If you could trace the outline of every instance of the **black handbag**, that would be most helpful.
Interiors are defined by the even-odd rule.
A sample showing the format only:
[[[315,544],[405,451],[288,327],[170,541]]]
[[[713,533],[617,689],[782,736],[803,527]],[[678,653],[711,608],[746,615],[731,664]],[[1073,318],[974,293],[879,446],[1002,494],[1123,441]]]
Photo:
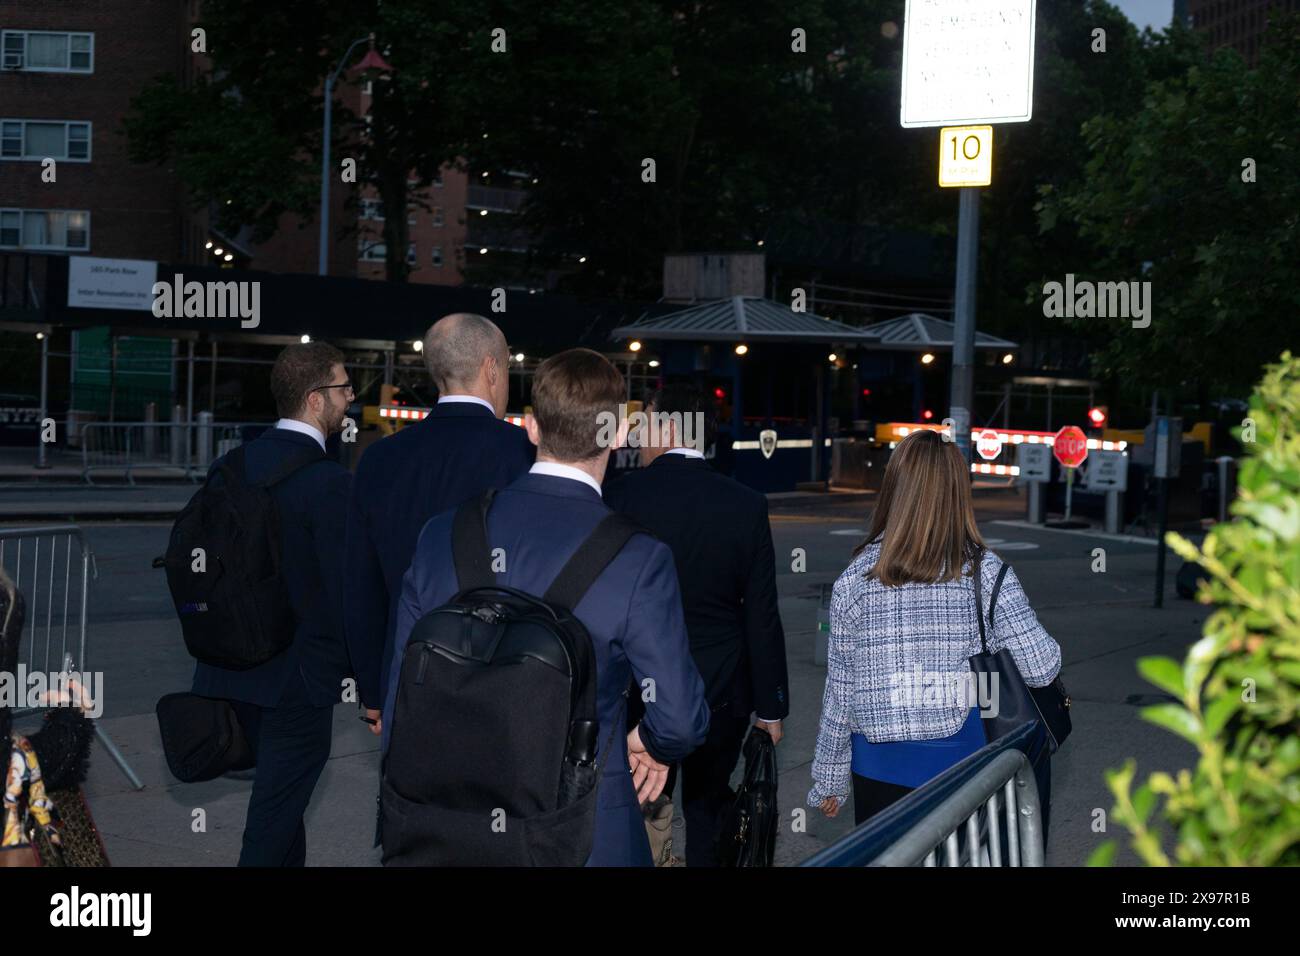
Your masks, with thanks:
[[[769,733],[754,726],[745,742],[743,749],[746,763],[743,781],[726,816],[720,833],[718,850],[720,867],[771,867],[773,863],[777,826],[777,774],[775,758],[775,747]]]
[[[983,553],[977,553],[973,565],[974,592],[982,651],[969,659],[972,672],[991,691],[996,713],[981,714],[987,741],[992,742],[1013,731],[1029,720],[1037,722],[1043,730],[1039,748],[1030,757],[1035,762],[1044,749],[1047,756],[1054,754],[1065,741],[1072,729],[1070,714],[1071,699],[1059,675],[1048,686],[1032,689],[1025,682],[1009,649],[1004,648],[995,653],[989,653],[983,612],[980,570]],[[1009,566],[1004,561],[994,582],[988,614],[988,626],[992,626],[999,592]]]
[[[251,769],[256,764],[255,754],[229,701],[186,693],[174,693],[163,696],[157,703],[156,711],[165,759],[173,776],[186,783],[210,780],[228,772]]]

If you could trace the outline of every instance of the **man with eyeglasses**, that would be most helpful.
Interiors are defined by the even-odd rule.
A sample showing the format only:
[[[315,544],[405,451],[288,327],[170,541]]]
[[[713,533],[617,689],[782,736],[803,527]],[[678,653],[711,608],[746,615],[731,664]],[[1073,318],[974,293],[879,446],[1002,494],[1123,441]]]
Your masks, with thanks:
[[[280,417],[275,426],[242,447],[245,483],[267,487],[275,501],[283,585],[293,612],[295,631],[290,647],[263,663],[242,671],[196,663],[193,693],[230,701],[257,759],[239,862],[241,866],[303,866],[306,855],[304,815],[331,748],[333,706],[343,700],[345,684],[353,675],[342,626],[344,578],[345,519],[351,479],[349,472],[325,453],[326,438],[340,430],[353,393],[341,351],[325,343],[315,342],[287,347],[274,362],[270,383]],[[214,464],[209,480],[219,480],[223,458]]]

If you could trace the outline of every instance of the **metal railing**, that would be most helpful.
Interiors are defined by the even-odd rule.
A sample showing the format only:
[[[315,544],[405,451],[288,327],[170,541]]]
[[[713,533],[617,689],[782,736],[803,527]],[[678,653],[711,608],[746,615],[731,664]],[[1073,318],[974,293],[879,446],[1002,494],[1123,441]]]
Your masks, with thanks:
[[[156,475],[177,475],[193,481],[203,477],[214,459],[240,443],[242,429],[248,427],[248,423],[221,423],[210,421],[203,412],[195,422],[88,422],[79,426],[83,480],[92,484],[92,472],[111,472],[122,475],[133,486],[137,470]]]
[[[888,866],[1043,866],[1045,858],[1043,825],[1036,780],[1027,753],[1042,732],[1038,724],[1029,721],[1014,732],[981,749],[854,829],[850,834],[800,864],[809,867]]]
[[[30,673],[56,674],[68,670],[87,671],[87,612],[90,579],[98,577],[93,555],[80,528],[74,525],[56,525],[0,530],[0,566],[4,567],[23,598],[27,609],[25,642],[20,634],[18,664]],[[115,745],[94,720],[94,732],[111,757],[137,790],[144,786]],[[16,706],[12,713],[18,718],[44,709],[33,706]]]

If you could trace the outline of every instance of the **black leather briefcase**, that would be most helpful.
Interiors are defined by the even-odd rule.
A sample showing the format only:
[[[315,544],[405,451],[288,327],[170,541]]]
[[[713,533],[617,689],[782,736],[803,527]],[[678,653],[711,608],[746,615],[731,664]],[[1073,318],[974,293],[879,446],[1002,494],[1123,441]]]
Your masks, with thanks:
[[[777,774],[774,743],[768,733],[756,727],[751,730],[743,748],[746,763],[744,779],[726,816],[719,838],[719,864],[724,867],[772,867],[777,827]]]

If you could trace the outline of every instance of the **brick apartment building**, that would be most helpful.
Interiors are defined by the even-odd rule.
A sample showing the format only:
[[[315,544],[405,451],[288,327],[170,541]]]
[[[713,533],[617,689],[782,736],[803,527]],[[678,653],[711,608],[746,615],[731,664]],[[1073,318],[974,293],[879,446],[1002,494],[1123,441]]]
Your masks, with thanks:
[[[0,0],[0,254],[75,254],[250,268],[274,272],[316,273],[318,253],[317,221],[285,215],[271,239],[256,245],[246,230],[227,236],[211,228],[206,211],[192,211],[183,183],[164,165],[130,162],[123,124],[132,98],[157,76],[170,73],[184,84],[211,67],[207,56],[191,52],[191,30],[199,18],[202,0],[63,0],[56,4],[35,4],[28,0]],[[409,207],[411,282],[461,285],[469,221],[486,211],[496,214],[519,209],[521,192],[470,184],[471,175],[451,167]],[[331,275],[383,279],[382,209],[371,189],[354,196],[352,187],[336,181],[331,187]],[[350,83],[339,83],[335,102],[365,113],[369,91]],[[42,181],[46,157],[55,161],[53,182]],[[480,234],[472,255],[489,242]],[[357,227],[355,235],[346,234],[350,219]]]
[[[1268,26],[1270,14],[1276,12],[1300,13],[1300,0],[1185,0],[1187,16],[1193,29],[1207,37],[1212,50],[1227,46],[1235,48],[1250,65],[1257,63],[1260,46]]]
[[[169,71],[184,79],[197,67],[187,45],[191,4],[167,0],[134,0],[129,4],[87,0],[38,5],[27,0],[0,0],[0,251],[83,254],[180,262],[198,261],[207,238],[206,217],[189,213],[180,181],[163,167],[130,162],[121,124],[131,97],[155,76]],[[54,160],[53,182],[43,181],[46,157]]]

